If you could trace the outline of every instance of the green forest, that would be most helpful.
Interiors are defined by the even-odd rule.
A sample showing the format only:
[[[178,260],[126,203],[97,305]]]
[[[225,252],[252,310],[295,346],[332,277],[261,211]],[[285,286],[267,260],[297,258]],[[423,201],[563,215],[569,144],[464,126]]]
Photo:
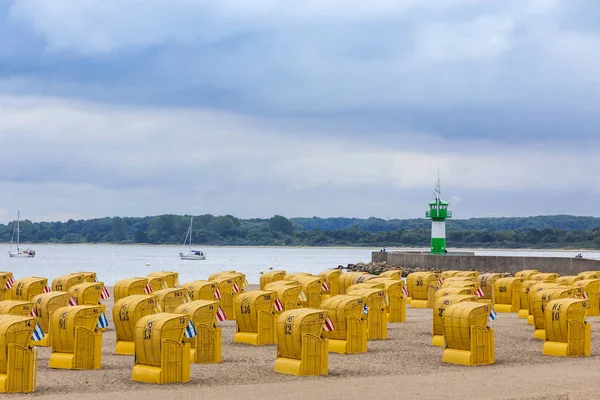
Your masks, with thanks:
[[[229,215],[217,216],[207,215],[194,216],[193,243],[199,245],[274,246],[351,246],[384,247],[428,247],[430,240],[430,221],[426,219],[388,220],[376,218],[361,219],[355,218],[287,218],[277,215],[271,218],[259,219],[242,219]],[[558,215],[515,218],[482,218],[447,220],[448,248],[482,247],[491,248],[579,248],[600,249],[600,218]],[[42,222],[20,221],[21,242],[29,243],[69,243],[164,244],[183,244],[191,215],[165,215],[134,218],[111,217],[86,220],[70,220],[66,222]],[[0,226],[0,242],[11,242],[15,222]]]

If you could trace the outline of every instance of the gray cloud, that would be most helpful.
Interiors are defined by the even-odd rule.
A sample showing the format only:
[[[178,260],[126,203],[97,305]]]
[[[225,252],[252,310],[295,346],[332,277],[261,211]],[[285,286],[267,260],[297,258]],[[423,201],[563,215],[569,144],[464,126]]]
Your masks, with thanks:
[[[446,147],[442,138],[405,132],[400,146],[359,136],[347,135],[324,136],[292,120],[252,117],[229,113],[141,107],[108,106],[43,98],[14,98],[0,97],[0,140],[7,151],[0,160],[1,201],[9,209],[29,205],[40,217],[69,214],[90,216],[159,214],[166,212],[191,212],[231,213],[248,217],[267,216],[277,212],[287,215],[338,215],[406,217],[421,216],[420,208],[431,198],[431,188],[439,166],[442,172],[445,196],[460,197],[464,217],[493,213],[518,214],[535,203],[541,212],[591,212],[590,201],[559,203],[547,199],[581,191],[584,186],[590,198],[597,195],[596,178],[588,172],[600,169],[600,161],[593,156],[594,150],[497,144],[488,140],[470,141],[462,138],[460,147]],[[470,200],[495,192],[498,200],[478,204]],[[422,141],[441,144],[424,148]]]
[[[581,0],[515,0],[496,2],[484,0],[310,1],[158,1],[108,0],[91,5],[75,0],[11,0],[0,4],[0,66],[0,143],[5,151],[0,160],[0,201],[4,210],[27,207],[34,218],[172,213],[230,213],[242,216],[267,216],[278,213],[290,216],[332,215],[398,217],[420,217],[440,166],[447,198],[462,199],[455,206],[462,216],[556,213],[595,214],[591,201],[600,187],[593,173],[600,166],[597,160],[600,96],[600,46],[600,4]]]
[[[590,110],[599,105],[598,90],[600,83],[596,70],[600,57],[599,29],[590,24],[579,30],[573,22],[600,11],[595,3],[576,1],[507,1],[500,4],[487,1],[408,1],[342,2],[337,1],[305,3],[264,1],[248,4],[242,1],[158,1],[147,3],[123,0],[98,3],[92,7],[73,0],[42,1],[32,0],[15,0],[9,14],[10,25],[31,27],[30,37],[43,38],[43,61],[26,60],[23,75],[11,69],[10,74],[35,80],[48,75],[54,81],[48,90],[70,95],[86,94],[102,99],[169,104],[190,104],[266,113],[327,113],[391,111],[447,114],[462,110],[495,114],[508,108]]]

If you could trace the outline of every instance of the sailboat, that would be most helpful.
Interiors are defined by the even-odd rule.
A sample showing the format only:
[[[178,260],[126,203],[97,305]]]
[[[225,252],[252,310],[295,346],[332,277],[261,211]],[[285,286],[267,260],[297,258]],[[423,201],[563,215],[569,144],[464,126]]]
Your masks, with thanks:
[[[181,260],[205,260],[206,258],[205,254],[201,251],[195,250],[192,249],[192,236],[193,216],[190,220],[190,225],[186,234],[184,241],[184,247],[187,242],[189,237],[189,243],[190,249],[187,254],[179,253]]]
[[[19,258],[33,258],[36,254],[34,250],[28,248],[24,249],[20,248],[20,210],[18,213],[16,224],[13,229],[13,234],[11,240],[11,244],[9,250],[9,256]],[[16,231],[16,251],[12,251],[12,247],[15,235]]]

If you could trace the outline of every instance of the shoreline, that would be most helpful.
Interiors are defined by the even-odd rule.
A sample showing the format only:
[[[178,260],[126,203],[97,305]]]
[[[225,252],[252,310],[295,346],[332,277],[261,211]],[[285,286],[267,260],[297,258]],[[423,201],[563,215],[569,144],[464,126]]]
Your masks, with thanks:
[[[383,247],[367,246],[288,246],[266,245],[262,246],[252,245],[204,245],[198,244],[196,248],[236,248],[281,249],[348,249],[378,251]],[[452,248],[447,251],[451,252],[473,251],[508,252],[547,252],[600,253],[600,248],[596,249],[568,248],[488,248],[471,247],[467,248]],[[181,248],[181,245],[173,244],[154,244],[138,243],[132,244],[110,243],[45,243],[23,242],[21,243],[24,247],[35,246],[63,246],[67,247],[90,246],[103,246],[107,247],[111,246],[130,247],[156,247]],[[386,247],[386,252],[405,251],[428,251],[430,248],[420,247]],[[10,245],[10,242],[0,242],[0,245]]]

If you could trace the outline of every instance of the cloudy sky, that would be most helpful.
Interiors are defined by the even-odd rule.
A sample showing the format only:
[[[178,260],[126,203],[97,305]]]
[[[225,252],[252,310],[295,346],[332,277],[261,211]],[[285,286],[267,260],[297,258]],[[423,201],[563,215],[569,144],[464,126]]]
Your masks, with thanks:
[[[299,216],[344,216],[394,218],[423,217],[440,167],[443,198],[449,201],[456,218],[553,214],[597,215],[600,189],[600,2],[587,0],[303,0],[100,0],[0,0],[0,222],[11,220],[20,208],[22,217],[38,221],[109,216],[138,216],[164,214],[232,214],[240,217]]]

